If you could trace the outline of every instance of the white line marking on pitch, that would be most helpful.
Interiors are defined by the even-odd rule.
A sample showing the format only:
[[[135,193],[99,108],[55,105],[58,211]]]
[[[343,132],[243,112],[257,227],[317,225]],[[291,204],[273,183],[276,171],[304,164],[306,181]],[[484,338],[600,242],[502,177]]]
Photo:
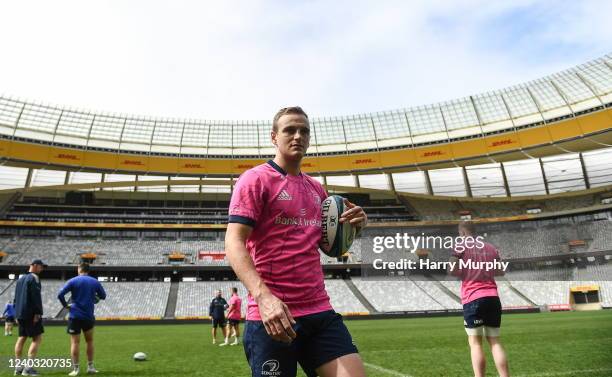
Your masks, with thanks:
[[[364,362],[365,366],[378,371],[391,375],[399,377],[412,377],[412,376],[405,374],[392,370],[384,368],[374,364]]]
[[[612,371],[612,368],[602,368],[598,369],[590,369],[578,370],[574,370],[559,372],[541,373],[522,375],[517,377],[543,377],[566,376],[572,376],[578,374],[596,373],[601,372],[605,372]]]

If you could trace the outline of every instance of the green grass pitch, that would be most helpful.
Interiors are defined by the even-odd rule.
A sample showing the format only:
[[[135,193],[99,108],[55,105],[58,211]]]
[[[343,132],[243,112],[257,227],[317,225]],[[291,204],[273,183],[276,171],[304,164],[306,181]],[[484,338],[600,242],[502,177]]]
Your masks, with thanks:
[[[101,376],[188,376],[233,377],[250,375],[242,347],[218,347],[211,344],[210,325],[176,325],[98,326],[95,333],[97,350],[96,364]],[[580,376],[589,377],[612,376],[612,310],[593,312],[578,312],[504,315],[502,327],[502,339],[508,355],[512,376]],[[365,362],[369,376],[391,377],[396,376],[426,377],[441,376],[471,376],[469,353],[461,317],[403,319],[346,321]],[[69,340],[64,327],[47,326],[39,357],[69,357]],[[12,354],[15,337],[1,337],[0,354],[3,364],[0,375],[11,375],[6,357]],[[146,352],[150,360],[136,363],[131,358],[136,351]],[[68,370],[40,370],[44,376],[61,376],[67,374]],[[488,357],[488,376],[496,376],[491,358]],[[82,371],[85,367],[84,342],[82,342]]]

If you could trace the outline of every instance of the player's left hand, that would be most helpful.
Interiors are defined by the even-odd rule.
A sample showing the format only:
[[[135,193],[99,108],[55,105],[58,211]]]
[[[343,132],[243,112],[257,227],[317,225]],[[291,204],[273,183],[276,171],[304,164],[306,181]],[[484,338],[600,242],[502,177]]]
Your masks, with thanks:
[[[365,227],[367,223],[367,216],[363,208],[352,203],[348,199],[344,199],[344,204],[348,209],[342,213],[339,222],[343,223],[347,221],[354,227],[361,228]]]

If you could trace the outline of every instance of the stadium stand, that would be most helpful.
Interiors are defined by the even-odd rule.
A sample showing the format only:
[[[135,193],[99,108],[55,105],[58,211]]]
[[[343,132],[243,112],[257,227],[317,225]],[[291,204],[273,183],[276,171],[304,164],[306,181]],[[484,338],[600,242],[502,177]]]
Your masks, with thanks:
[[[43,304],[44,318],[55,318],[63,308],[57,298],[57,294],[63,285],[64,281],[54,280],[49,280],[41,279],[41,285],[42,289],[41,294]],[[14,299],[15,285],[13,282],[0,296],[0,303]],[[8,281],[0,284],[7,286]]]
[[[462,305],[460,304],[459,297],[456,296],[452,297],[447,294],[445,290],[443,290],[437,283],[439,282],[427,281],[413,279],[414,283],[420,288],[429,296],[441,305],[446,309],[462,309]]]
[[[358,289],[377,310],[382,312],[405,311],[436,311],[445,309],[442,305],[433,299],[417,286],[413,281],[407,280],[383,280],[352,278],[353,282]]]
[[[332,305],[337,312],[344,313],[367,313],[368,311],[350,290],[346,284],[346,282],[340,279],[325,279],[325,285]]]
[[[589,284],[599,285],[602,307],[612,307],[612,265],[589,265],[585,269],[572,271],[573,280],[559,281],[541,281],[542,273],[537,271],[525,271],[508,273],[507,280],[498,279],[498,289],[504,309],[523,308],[535,305],[544,306],[569,304],[569,290],[571,286]],[[462,308],[458,300],[460,296],[460,281],[433,281],[416,278],[378,280],[353,277],[352,281],[362,294],[381,313],[404,311],[412,312],[450,310],[458,310]],[[101,319],[135,318],[154,319],[163,317],[170,289],[170,283],[156,282],[104,282],[103,285],[108,295],[107,300],[100,302],[96,308],[96,316]],[[228,298],[230,287],[238,287],[240,295],[243,299],[242,315],[246,313],[246,301],[247,291],[239,281],[207,281],[189,282],[179,282],[176,310],[174,314],[175,318],[200,318],[208,316],[208,305],[218,289],[222,290],[224,297]],[[335,311],[346,314],[367,314],[367,310],[342,279],[325,279],[325,285]],[[42,295],[45,314],[44,318],[56,318],[62,309],[56,294],[65,282],[51,279],[42,279]],[[14,297],[14,282],[9,280],[0,280],[0,303],[6,303]],[[550,270],[545,276],[552,277],[568,276],[567,271],[559,268]],[[448,294],[443,287],[447,288],[454,296]]]
[[[179,286],[175,316],[178,318],[187,317],[199,317],[208,316],[209,305],[211,301],[215,296],[217,290],[221,289],[223,295],[229,302],[229,292],[232,287],[237,287],[239,295],[243,298],[242,309],[242,316],[246,314],[246,304],[247,291],[241,283],[234,281],[202,281],[200,282],[182,282]]]
[[[171,283],[155,282],[104,282],[103,286],[107,294],[107,299],[99,302],[96,307],[96,314],[97,318],[133,318],[137,317],[148,318],[162,318],[164,315]]]
[[[569,293],[570,281],[512,281],[511,284],[534,303],[538,305],[558,305],[569,304]]]

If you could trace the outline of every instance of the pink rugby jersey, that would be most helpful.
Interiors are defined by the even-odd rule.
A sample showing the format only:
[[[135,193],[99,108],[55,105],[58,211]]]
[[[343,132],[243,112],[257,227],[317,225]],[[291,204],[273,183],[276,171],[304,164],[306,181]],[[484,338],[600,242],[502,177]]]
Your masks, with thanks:
[[[233,294],[229,302],[230,310],[228,313],[228,319],[236,320],[240,320],[241,318],[241,307],[242,301],[240,297],[236,294]]]
[[[495,270],[487,271],[484,269],[463,269],[461,273],[461,303],[466,304],[477,299],[484,297],[491,297],[498,296],[497,285],[495,281]],[[465,249],[462,257],[463,261],[484,262],[490,262],[496,260],[501,261],[498,251],[494,246],[488,243],[484,242],[484,246],[481,248],[474,247]]]
[[[243,173],[235,185],[229,208],[229,223],[241,223],[252,226],[253,230],[246,243],[246,247],[260,276],[272,293],[287,305],[294,318],[332,309],[325,289],[324,280],[318,247],[321,236],[321,202],[328,196],[319,182],[303,173],[296,176],[289,175],[279,166],[271,160]],[[247,320],[261,320],[257,304],[249,293],[247,308]]]

